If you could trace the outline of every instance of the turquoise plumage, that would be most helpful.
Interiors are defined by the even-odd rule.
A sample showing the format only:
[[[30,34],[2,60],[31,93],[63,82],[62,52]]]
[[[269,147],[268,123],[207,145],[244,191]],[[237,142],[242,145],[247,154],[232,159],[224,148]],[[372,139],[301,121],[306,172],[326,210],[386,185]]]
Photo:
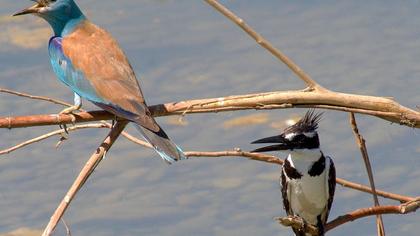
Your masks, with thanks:
[[[37,3],[33,6],[15,14],[15,15],[34,14],[46,20],[51,26],[55,34],[50,40],[48,48],[52,67],[59,80],[72,89],[75,95],[75,105],[62,112],[69,113],[81,107],[81,98],[87,99],[103,109],[133,122],[144,137],[164,160],[170,163],[185,158],[181,149],[172,142],[150,114],[134,72],[122,49],[109,33],[89,21],[73,0],[36,0]]]

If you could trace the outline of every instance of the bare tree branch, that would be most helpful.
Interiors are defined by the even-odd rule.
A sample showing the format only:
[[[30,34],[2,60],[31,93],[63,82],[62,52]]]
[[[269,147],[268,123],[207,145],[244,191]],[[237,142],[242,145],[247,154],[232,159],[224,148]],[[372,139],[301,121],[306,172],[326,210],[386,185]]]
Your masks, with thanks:
[[[338,226],[346,223],[352,221],[365,217],[370,216],[381,214],[407,214],[416,211],[420,206],[420,197],[409,202],[404,203],[400,205],[394,206],[393,205],[389,206],[378,206],[366,208],[359,209],[339,217],[331,221],[327,224],[326,229],[328,231],[337,227]]]
[[[301,91],[292,91],[280,92],[274,92],[223,97],[217,98],[203,99],[175,102],[157,105],[149,107],[154,116],[183,115],[189,113],[204,113],[228,111],[253,109],[257,110],[290,108],[295,107],[321,107],[327,109],[342,110],[375,116],[393,122],[412,127],[420,128],[420,112],[415,111],[405,107],[388,98],[359,95],[320,91],[305,92]],[[59,114],[51,114],[47,115],[38,115],[14,117],[0,117],[0,128],[15,128],[35,126],[66,124],[72,123],[72,115]],[[75,123],[103,120],[115,119],[115,116],[105,111],[93,111],[91,112],[81,112],[75,114],[76,119]]]
[[[374,205],[376,206],[380,206],[378,197],[376,193],[376,189],[374,180],[373,173],[367,149],[364,138],[359,133],[355,117],[353,113],[349,113],[350,120],[350,124],[355,137],[356,142],[358,145],[361,152],[363,161],[364,161],[368,176],[369,181],[373,194]],[[378,236],[385,236],[385,230],[383,221],[382,216],[378,214],[376,217],[377,226],[377,230]]]
[[[43,236],[50,236],[63,215],[65,211],[79,190],[84,184],[103,158],[107,151],[108,151],[124,129],[128,122],[126,121],[117,121],[107,136],[98,148],[92,155],[87,162],[63,199],[52,216],[42,235]]]
[[[206,2],[233,22],[237,24],[241,28],[250,36],[261,46],[267,50],[278,59],[288,66],[302,81],[304,81],[310,90],[314,89],[323,90],[327,90],[321,86],[315,81],[306,73],[295,63],[279,50],[276,48],[267,40],[253,29],[242,19],[236,15],[231,11],[215,0],[205,0]]]
[[[341,225],[361,218],[370,216],[374,215],[391,214],[406,214],[414,212],[420,207],[420,200],[419,198],[412,201],[398,205],[377,206],[373,207],[359,209],[338,217],[327,224],[325,230],[329,231]],[[288,227],[292,227],[296,229],[305,229],[305,231],[313,236],[318,236],[318,231],[316,227],[309,224],[305,224],[299,217],[286,216],[288,217],[279,217],[274,219],[281,224]]]

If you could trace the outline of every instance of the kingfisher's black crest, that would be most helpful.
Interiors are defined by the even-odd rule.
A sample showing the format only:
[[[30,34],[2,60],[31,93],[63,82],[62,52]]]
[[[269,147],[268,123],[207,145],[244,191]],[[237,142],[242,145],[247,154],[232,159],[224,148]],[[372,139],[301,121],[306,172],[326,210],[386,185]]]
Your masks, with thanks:
[[[255,152],[263,152],[283,150],[306,149],[314,149],[319,148],[319,140],[317,132],[318,124],[321,118],[322,113],[315,113],[315,110],[311,109],[295,124],[285,129],[282,134],[278,135],[257,140],[251,143],[275,143],[277,144],[259,148],[252,151]]]
[[[300,119],[297,123],[285,129],[284,133],[299,133],[310,132],[314,132],[317,130],[319,121],[320,121],[323,113],[315,113],[315,109],[311,109],[306,113],[304,117]]]

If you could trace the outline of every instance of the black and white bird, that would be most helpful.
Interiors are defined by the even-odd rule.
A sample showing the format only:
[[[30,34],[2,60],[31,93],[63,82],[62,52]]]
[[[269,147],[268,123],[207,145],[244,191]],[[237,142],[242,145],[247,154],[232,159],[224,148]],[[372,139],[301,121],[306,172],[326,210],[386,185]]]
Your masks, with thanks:
[[[334,164],[331,158],[324,155],[320,148],[319,138],[317,133],[318,123],[322,114],[316,114],[314,110],[310,110],[295,124],[285,129],[283,133],[279,135],[261,139],[255,141],[252,143],[274,143],[276,144],[256,149],[252,152],[284,151],[288,151],[288,156],[282,167],[281,174],[281,189],[284,207],[289,216],[297,216],[303,219],[307,223],[311,224],[318,228],[319,235],[324,235],[324,228],[332,205],[336,182],[335,177],[335,169]],[[302,229],[293,229],[296,236],[308,236]]]

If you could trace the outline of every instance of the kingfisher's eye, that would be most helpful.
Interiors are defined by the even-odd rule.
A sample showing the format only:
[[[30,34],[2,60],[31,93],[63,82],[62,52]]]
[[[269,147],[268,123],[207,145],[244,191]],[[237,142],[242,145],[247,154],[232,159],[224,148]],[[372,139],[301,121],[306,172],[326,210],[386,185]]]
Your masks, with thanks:
[[[293,141],[301,141],[305,139],[307,137],[303,134],[298,134],[300,135],[296,135],[293,139]]]

